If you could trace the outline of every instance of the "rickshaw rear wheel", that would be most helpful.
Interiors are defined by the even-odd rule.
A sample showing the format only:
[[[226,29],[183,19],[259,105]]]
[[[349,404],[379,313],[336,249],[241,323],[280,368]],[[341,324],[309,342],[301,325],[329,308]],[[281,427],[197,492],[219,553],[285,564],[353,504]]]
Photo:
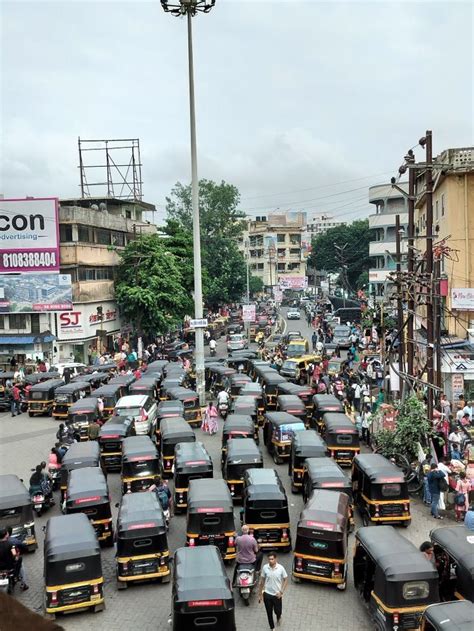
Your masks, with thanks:
[[[295,584],[300,583],[301,583],[301,579],[298,577],[296,577],[292,572],[292,582],[297,583]]]
[[[403,523],[402,521],[402,525],[404,528],[408,528],[409,527],[411,523],[411,519],[407,520],[406,519]]]
[[[283,463],[283,459],[275,453],[273,455],[273,459],[276,465],[277,464],[281,464]]]
[[[33,417],[35,415],[31,412],[28,412],[29,417]]]
[[[370,521],[366,513],[365,512],[362,514],[362,518],[363,524],[364,526],[368,526],[370,522]]]
[[[297,487],[292,484],[291,485],[291,490],[292,494],[298,494],[299,491]]]
[[[124,581],[121,581],[117,580],[117,589],[120,590],[124,590],[128,588],[128,583]]]
[[[250,604],[250,599],[248,598],[243,598],[244,605],[248,607]]]
[[[100,603],[102,604],[95,605],[93,608],[93,612],[96,613],[100,612],[101,611],[105,610],[105,603]]]

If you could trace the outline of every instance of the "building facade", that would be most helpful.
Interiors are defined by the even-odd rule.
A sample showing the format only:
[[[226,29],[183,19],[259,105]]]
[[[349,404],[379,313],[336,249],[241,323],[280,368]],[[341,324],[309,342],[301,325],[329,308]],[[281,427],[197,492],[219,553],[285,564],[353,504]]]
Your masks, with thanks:
[[[306,264],[302,244],[306,218],[304,213],[292,213],[291,215],[281,214],[272,214],[260,217],[249,221],[245,232],[239,243],[240,249],[247,258],[251,274],[260,277],[263,281],[265,288],[270,291],[273,287],[285,285],[297,287],[301,283],[301,289],[306,282]]]
[[[407,250],[407,242],[406,242],[408,218],[407,198],[398,190],[388,184],[369,187],[369,202],[375,205],[376,213],[369,215],[369,226],[372,236],[369,246],[369,253],[373,260],[373,267],[369,271],[369,294],[380,300],[386,294],[390,284],[388,276],[396,270],[396,215],[400,215],[400,224],[403,231],[401,243],[402,256]],[[398,183],[399,187],[408,194],[408,183]]]

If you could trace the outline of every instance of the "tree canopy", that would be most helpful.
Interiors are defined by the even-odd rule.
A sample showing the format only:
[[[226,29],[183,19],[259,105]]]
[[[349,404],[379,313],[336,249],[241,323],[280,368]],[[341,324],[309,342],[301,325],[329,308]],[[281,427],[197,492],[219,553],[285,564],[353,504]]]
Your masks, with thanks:
[[[129,243],[120,254],[121,261],[118,267],[115,285],[116,300],[125,319],[135,327],[138,334],[165,332],[182,320],[189,306],[189,296],[184,286],[184,279],[179,259],[158,235],[144,235]]]
[[[340,225],[329,229],[324,233],[317,236],[312,240],[312,251],[308,263],[312,267],[320,271],[333,272],[341,272],[341,256],[335,245],[342,247],[347,244],[343,251],[344,263],[347,267],[346,273],[348,282],[352,289],[359,289],[358,283],[366,277],[362,275],[370,269],[369,247],[370,233],[368,220],[357,220],[350,224]]]

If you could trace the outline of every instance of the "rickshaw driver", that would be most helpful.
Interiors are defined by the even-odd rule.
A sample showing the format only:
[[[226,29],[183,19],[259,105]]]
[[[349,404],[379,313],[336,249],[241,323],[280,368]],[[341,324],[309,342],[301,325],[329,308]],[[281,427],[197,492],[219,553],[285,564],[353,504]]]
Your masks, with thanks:
[[[225,390],[221,390],[217,396],[217,400],[218,406],[222,404],[229,404],[229,395],[227,391]]]
[[[253,535],[249,534],[249,528],[246,524],[241,527],[242,534],[236,537],[236,549],[237,553],[236,562],[236,571],[240,564],[253,565],[255,570],[259,572],[262,558],[259,546]]]

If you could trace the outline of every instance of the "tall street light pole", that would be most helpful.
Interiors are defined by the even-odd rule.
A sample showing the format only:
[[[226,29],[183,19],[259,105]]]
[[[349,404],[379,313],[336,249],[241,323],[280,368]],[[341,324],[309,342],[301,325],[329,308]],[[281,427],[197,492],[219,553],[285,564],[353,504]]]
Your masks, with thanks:
[[[215,4],[215,0],[183,0],[175,1],[161,0],[162,8],[177,17],[187,15],[188,54],[189,88],[190,114],[191,169],[192,175],[192,204],[193,228],[194,289],[195,319],[200,321],[203,317],[200,228],[199,203],[199,190],[197,160],[196,124],[195,115],[194,66],[193,60],[192,19],[198,12],[208,13]],[[202,327],[196,327],[195,333],[196,388],[201,406],[205,405],[204,351],[204,331]]]

